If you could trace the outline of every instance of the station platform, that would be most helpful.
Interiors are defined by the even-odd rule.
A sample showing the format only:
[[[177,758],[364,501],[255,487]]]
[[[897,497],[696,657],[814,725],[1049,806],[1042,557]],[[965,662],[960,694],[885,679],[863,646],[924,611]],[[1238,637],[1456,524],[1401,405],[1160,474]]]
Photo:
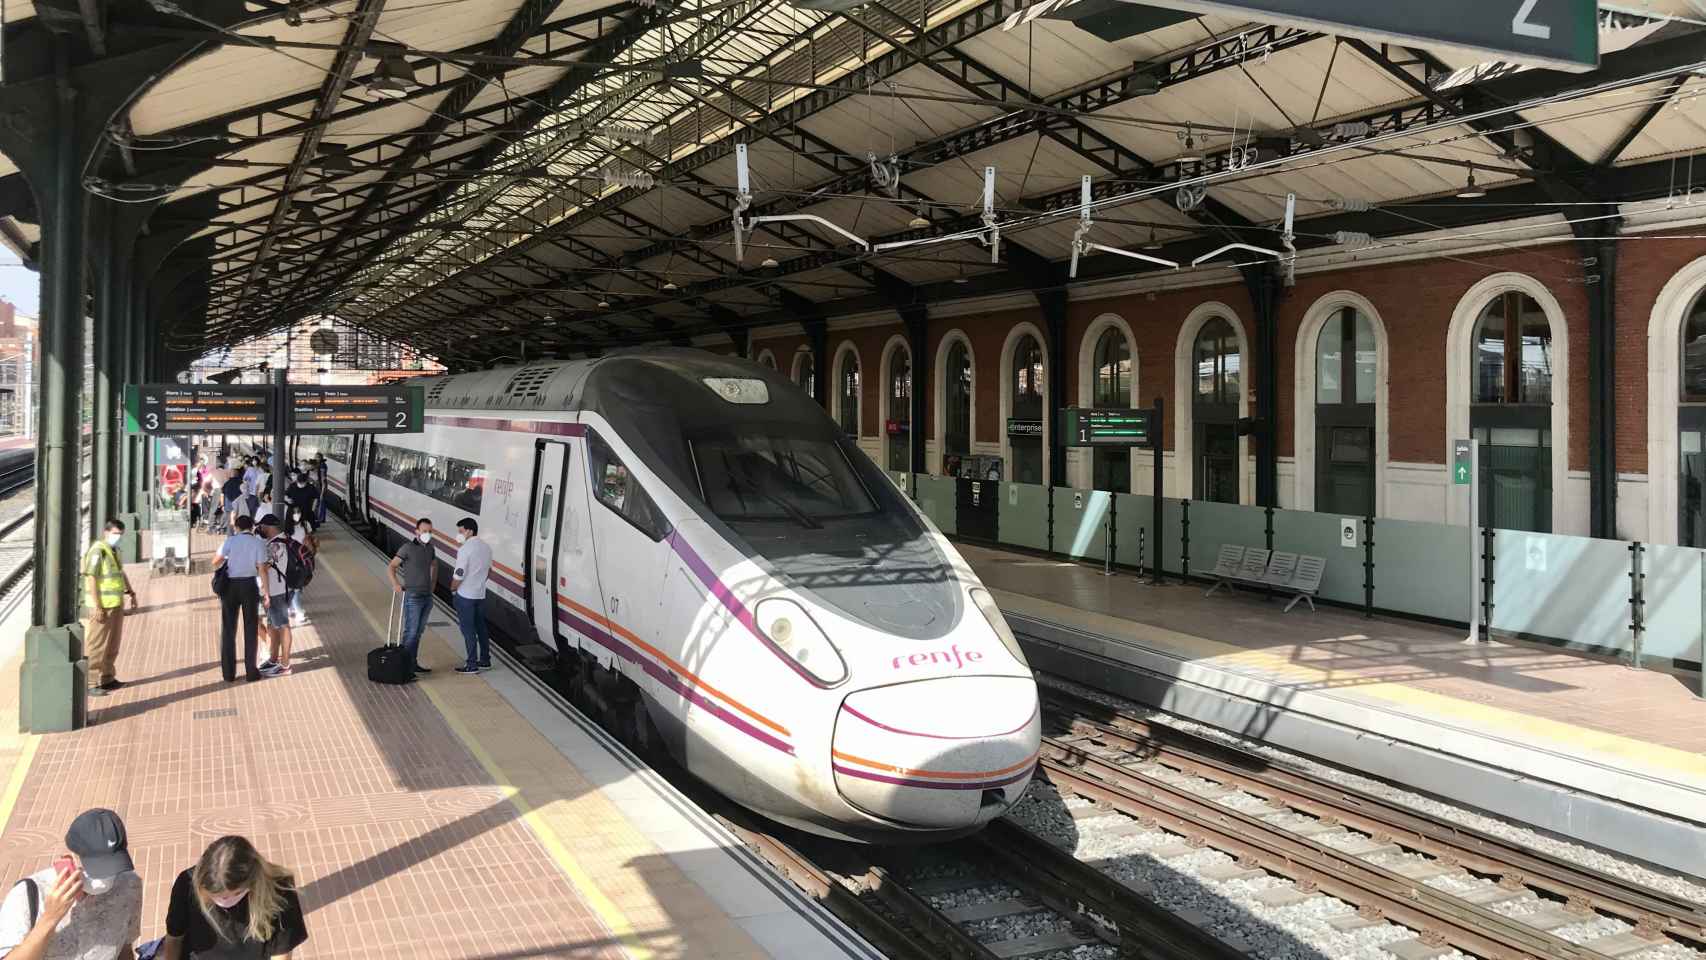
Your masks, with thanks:
[[[717,823],[595,726],[542,693],[538,680],[502,664],[478,677],[454,675],[462,640],[441,604],[422,643],[422,660],[436,671],[411,687],[384,687],[365,679],[365,654],[380,642],[390,590],[379,555],[335,523],[326,529],[317,576],[304,596],[313,623],[296,631],[293,674],[253,683],[223,683],[217,663],[218,604],[202,566],[191,576],[153,576],[144,565],[129,570],[143,606],[128,619],[117,670],[127,685],[107,698],[91,699],[91,724],[80,732],[20,736],[12,719],[0,720],[0,890],[58,855],[69,819],[88,806],[110,806],[126,820],[134,858],[146,884],[143,939],[161,935],[170,884],[211,840],[231,832],[246,835],[267,856],[295,872],[311,933],[298,958],[812,958],[874,959],[881,956],[751,854]],[[16,715],[23,613],[0,626],[0,710]]]
[[[1635,669],[1617,662],[1525,642],[1464,643],[1465,631],[1329,607],[1281,612],[1286,601],[1246,591],[1208,595],[1199,583],[1151,586],[1128,573],[1109,576],[1082,564],[961,544],[960,551],[999,600],[1035,668],[1220,728],[1689,874],[1702,875],[1706,861],[1706,702],[1694,696],[1698,675]]]

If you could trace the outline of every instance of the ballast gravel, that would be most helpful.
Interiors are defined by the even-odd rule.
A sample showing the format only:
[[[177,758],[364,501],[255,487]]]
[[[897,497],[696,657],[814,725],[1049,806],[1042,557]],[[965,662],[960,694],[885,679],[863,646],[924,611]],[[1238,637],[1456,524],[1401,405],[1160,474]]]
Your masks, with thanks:
[[[1059,678],[1039,676],[1039,683],[1127,711],[1133,715],[1245,749],[1287,767],[1400,804],[1420,814],[1479,830],[1590,869],[1602,871],[1623,880],[1706,905],[1706,883],[1636,862],[1614,854],[1377,781],[1211,727],[1127,701]],[[1671,953],[1650,955],[1652,950],[1626,956],[1625,960],[1670,960]],[[1684,948],[1679,957],[1699,957],[1697,952]]]
[[[1290,888],[1291,881],[1270,875],[1221,882],[1207,878],[1204,869],[1234,862],[1227,854],[1205,847],[1164,860],[1149,851],[1181,844],[1184,838],[1157,828],[1116,836],[1107,828],[1132,822],[1122,814],[1074,821],[1066,811],[1072,799],[1063,800],[1051,785],[1037,780],[1024,799],[1007,813],[1011,819],[1124,883],[1147,887],[1157,903],[1175,912],[1194,912],[1206,917],[1206,929],[1219,938],[1244,944],[1252,955],[1275,960],[1392,960],[1383,945],[1413,938],[1413,932],[1392,924],[1379,924],[1348,931],[1333,929],[1328,920],[1355,912],[1349,904],[1318,894],[1284,907],[1269,907],[1256,896],[1275,887]],[[1463,956],[1455,952],[1445,955],[1455,960]]]

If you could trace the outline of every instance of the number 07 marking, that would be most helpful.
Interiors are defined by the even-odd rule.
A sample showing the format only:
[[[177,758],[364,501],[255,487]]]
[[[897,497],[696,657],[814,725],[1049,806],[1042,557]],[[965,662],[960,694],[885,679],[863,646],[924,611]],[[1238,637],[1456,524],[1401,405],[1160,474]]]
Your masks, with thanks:
[[[1539,0],[1523,0],[1522,5],[1512,20],[1512,31],[1514,35],[1529,37],[1545,40],[1551,38],[1551,30],[1550,26],[1530,22],[1528,18],[1533,12]]]

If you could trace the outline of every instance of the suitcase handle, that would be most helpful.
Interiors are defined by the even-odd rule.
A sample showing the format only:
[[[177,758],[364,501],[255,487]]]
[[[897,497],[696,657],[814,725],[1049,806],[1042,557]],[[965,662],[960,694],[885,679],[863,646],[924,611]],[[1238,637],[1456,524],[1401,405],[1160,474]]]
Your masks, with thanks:
[[[384,637],[384,645],[388,647],[395,645],[400,646],[401,619],[398,615],[397,591],[393,588],[390,592],[390,605],[386,625],[386,633]],[[395,618],[397,626],[393,631],[392,624]],[[397,642],[393,643],[394,636]],[[389,581],[386,586],[390,586]]]

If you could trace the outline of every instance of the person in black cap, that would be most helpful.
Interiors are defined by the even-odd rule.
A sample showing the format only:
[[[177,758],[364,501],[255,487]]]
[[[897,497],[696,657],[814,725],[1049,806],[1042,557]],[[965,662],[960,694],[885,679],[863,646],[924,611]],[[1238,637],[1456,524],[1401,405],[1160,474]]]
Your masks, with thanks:
[[[24,878],[10,890],[0,908],[0,957],[4,960],[117,960],[131,957],[140,932],[143,886],[127,849],[127,836],[122,820],[111,810],[93,808],[77,816],[65,837],[69,854],[61,856],[51,866]]]

